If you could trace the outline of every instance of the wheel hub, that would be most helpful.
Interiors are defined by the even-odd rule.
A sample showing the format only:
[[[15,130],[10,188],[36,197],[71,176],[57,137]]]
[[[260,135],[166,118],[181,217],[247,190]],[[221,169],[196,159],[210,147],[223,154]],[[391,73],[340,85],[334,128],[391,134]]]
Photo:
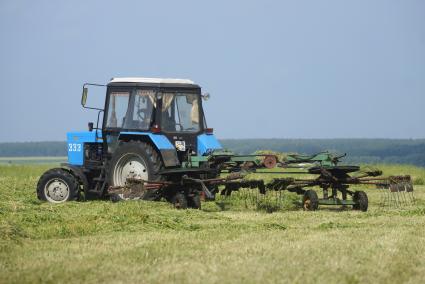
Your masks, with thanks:
[[[46,184],[45,189],[45,195],[47,199],[51,202],[58,203],[63,202],[67,200],[69,196],[69,188],[68,186],[63,180],[59,179],[54,179]]]
[[[114,185],[117,186],[124,186],[126,182],[127,178],[136,178],[144,180],[148,180],[148,173],[147,168],[143,159],[137,155],[129,153],[129,154],[123,156],[117,163],[114,169],[113,177]]]
[[[304,208],[305,210],[309,210],[311,206],[311,202],[310,199],[306,199],[304,202]]]

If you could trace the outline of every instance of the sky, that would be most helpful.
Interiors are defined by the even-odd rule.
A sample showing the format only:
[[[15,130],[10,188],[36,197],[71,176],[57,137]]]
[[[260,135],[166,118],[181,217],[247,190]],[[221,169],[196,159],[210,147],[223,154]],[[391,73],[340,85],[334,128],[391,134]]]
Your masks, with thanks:
[[[86,82],[105,84],[113,77],[159,77],[192,79],[212,96],[204,105],[208,124],[219,138],[425,138],[425,1],[358,0],[348,1],[270,1],[195,1],[40,1],[0,0],[0,142],[29,141],[64,141],[68,131],[86,130],[88,121],[96,121],[96,112],[83,109],[80,104],[82,85]],[[91,103],[103,106],[104,89],[88,91]]]

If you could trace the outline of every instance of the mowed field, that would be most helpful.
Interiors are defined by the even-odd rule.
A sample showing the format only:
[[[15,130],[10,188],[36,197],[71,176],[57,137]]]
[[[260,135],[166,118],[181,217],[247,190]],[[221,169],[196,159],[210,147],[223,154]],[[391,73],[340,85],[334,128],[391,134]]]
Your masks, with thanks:
[[[317,212],[305,212],[300,208],[299,197],[288,193],[283,193],[281,209],[269,214],[264,209],[269,207],[248,202],[252,196],[242,192],[228,199],[220,198],[215,202],[202,203],[203,210],[176,210],[164,202],[134,201],[115,203],[105,200],[69,203],[56,205],[40,202],[36,199],[35,188],[39,177],[49,165],[2,165],[0,171],[0,283],[162,283],[166,282],[187,283],[415,283],[425,283],[425,185],[415,185],[416,204],[397,208],[383,208],[379,206],[380,194],[376,189],[366,189],[369,196],[370,205],[368,213],[321,206]],[[412,174],[418,184],[424,183],[425,169],[403,166],[381,166],[387,174]]]

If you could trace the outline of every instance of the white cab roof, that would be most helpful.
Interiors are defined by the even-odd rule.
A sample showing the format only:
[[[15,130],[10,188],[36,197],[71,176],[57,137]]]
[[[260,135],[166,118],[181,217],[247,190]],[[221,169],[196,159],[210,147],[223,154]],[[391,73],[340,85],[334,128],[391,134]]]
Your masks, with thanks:
[[[192,80],[184,79],[161,78],[156,78],[136,77],[124,77],[120,78],[112,78],[110,82],[111,83],[137,83],[156,84],[195,84]]]

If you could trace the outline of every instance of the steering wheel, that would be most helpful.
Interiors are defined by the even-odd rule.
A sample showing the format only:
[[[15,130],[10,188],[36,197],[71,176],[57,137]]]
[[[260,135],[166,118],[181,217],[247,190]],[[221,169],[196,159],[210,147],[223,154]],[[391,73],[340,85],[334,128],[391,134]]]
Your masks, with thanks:
[[[178,125],[180,127],[180,131],[183,131],[184,129],[182,124],[178,122],[175,122],[176,127]]]
[[[137,112],[138,119],[139,117],[141,120],[145,120],[147,116],[148,110],[146,109],[139,109]],[[142,115],[143,113],[143,117]]]

